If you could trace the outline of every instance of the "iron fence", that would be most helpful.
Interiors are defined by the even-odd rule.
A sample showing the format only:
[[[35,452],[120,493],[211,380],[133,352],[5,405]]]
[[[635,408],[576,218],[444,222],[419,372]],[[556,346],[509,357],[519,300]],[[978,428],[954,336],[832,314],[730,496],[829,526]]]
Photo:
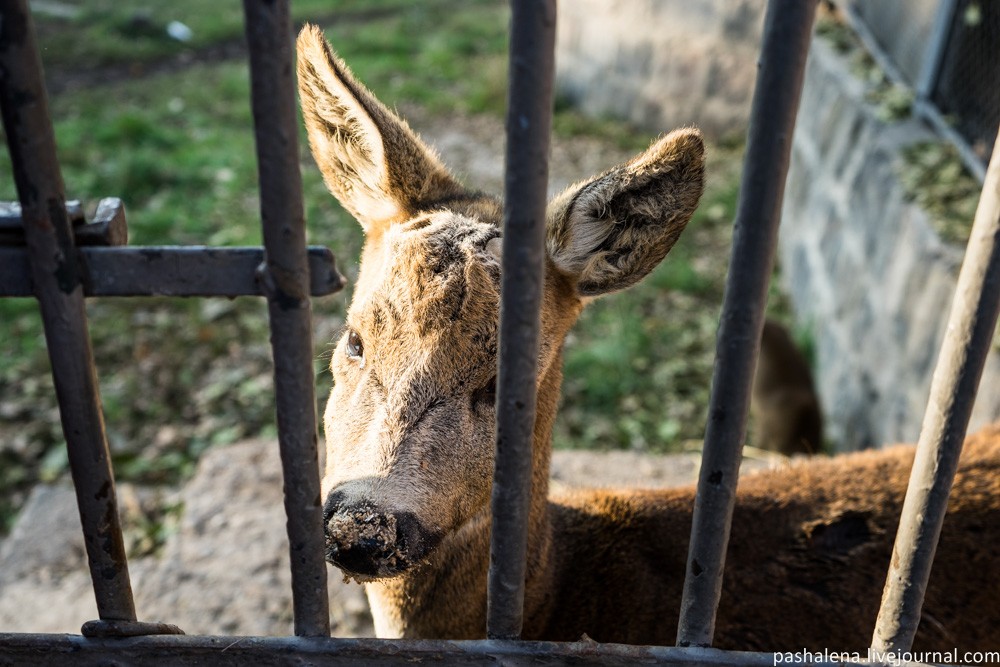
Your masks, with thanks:
[[[297,156],[290,16],[288,1],[245,0],[265,249],[83,247],[73,207],[65,202],[38,53],[26,0],[4,0],[0,7],[0,98],[21,209],[4,218],[6,227],[22,226],[24,247],[0,247],[0,296],[34,294],[41,307],[100,618],[84,625],[80,635],[0,634],[0,662],[29,665],[69,659],[90,663],[149,662],[166,657],[174,664],[389,664],[440,662],[451,664],[674,664],[773,665],[775,654],[723,651],[711,648],[753,372],[793,130],[816,2],[771,0],[768,5],[733,251],[718,339],[718,355],[676,647],[519,641],[524,585],[524,558],[530,470],[525,468],[532,429],[543,248],[544,201],[551,101],[555,1],[513,0],[501,327],[501,348],[487,641],[330,639],[311,360],[309,296],[337,290],[342,283],[328,251],[306,248]],[[258,294],[268,298],[275,362],[275,385],[293,580],[295,635],[287,638],[182,636],[176,627],[136,619],[83,304],[85,295],[114,294]],[[1000,158],[994,150],[935,379],[872,646],[904,652],[910,646],[971,407],[1000,304]]]

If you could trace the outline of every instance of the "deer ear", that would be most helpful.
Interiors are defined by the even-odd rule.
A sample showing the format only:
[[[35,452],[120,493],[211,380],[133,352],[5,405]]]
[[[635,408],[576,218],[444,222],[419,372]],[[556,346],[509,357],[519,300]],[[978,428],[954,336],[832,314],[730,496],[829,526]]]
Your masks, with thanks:
[[[676,241],[694,212],[703,190],[704,172],[704,146],[700,132],[692,127],[675,131],[661,138],[642,154],[594,179],[570,187],[551,202],[547,212],[547,251],[556,268],[576,279],[578,293],[582,296],[594,296],[626,288],[642,279],[662,260]]]
[[[434,154],[403,121],[376,99],[374,95],[355,79],[348,68],[331,50],[319,28],[307,24],[297,37],[298,81],[302,108],[312,153],[330,190],[348,211],[358,219],[367,233],[383,225],[411,217],[425,205],[462,194],[463,190]]]

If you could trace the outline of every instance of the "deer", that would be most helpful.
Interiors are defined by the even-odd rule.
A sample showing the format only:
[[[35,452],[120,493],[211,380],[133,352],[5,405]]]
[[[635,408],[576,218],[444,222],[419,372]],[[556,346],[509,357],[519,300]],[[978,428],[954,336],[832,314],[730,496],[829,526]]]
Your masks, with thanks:
[[[822,412],[809,364],[786,328],[775,320],[765,319],[762,330],[757,366],[752,389],[751,410],[753,425],[753,444],[758,448],[788,457],[800,454],[810,455],[822,452]]]
[[[297,39],[297,67],[301,105],[311,151],[329,190],[364,229],[365,241],[344,331],[333,347],[330,366],[334,381],[323,418],[326,446],[323,492],[326,561],[364,585],[379,637],[465,639],[485,637],[493,470],[502,210],[499,198],[464,188],[413,130],[357,80],[315,26],[305,26]],[[675,639],[695,492],[693,487],[652,491],[590,490],[549,496],[551,434],[559,400],[564,339],[588,301],[635,284],[664,259],[697,207],[704,183],[705,146],[699,130],[684,127],[662,136],[641,154],[552,198],[546,213],[546,251],[534,427],[523,630],[526,639],[672,645]],[[910,446],[791,464],[783,469],[746,476],[740,483],[715,634],[715,646],[748,650],[861,649],[869,645],[913,453]],[[996,648],[1000,629],[1000,538],[1000,426],[969,439],[955,483],[916,647]]]

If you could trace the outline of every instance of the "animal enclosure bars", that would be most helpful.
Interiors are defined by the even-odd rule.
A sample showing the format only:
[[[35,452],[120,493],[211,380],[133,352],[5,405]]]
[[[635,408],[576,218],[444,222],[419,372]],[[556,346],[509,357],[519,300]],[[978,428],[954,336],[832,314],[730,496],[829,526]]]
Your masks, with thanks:
[[[339,290],[342,281],[327,250],[306,247],[299,169],[291,20],[287,0],[244,0],[259,170],[264,248],[125,248],[121,204],[110,200],[89,225],[65,201],[38,53],[26,0],[3,0],[0,6],[0,101],[21,206],[1,216],[0,296],[36,296],[41,308],[100,619],[84,624],[81,635],[0,634],[0,663],[45,664],[69,658],[92,664],[119,660],[140,665],[167,658],[174,664],[408,664],[422,661],[452,664],[678,664],[771,665],[775,654],[729,652],[711,648],[768,280],[773,264],[781,201],[816,2],[771,0],[768,5],[730,268],[718,337],[717,356],[676,647],[521,641],[540,302],[544,262],[544,214],[552,89],[556,0],[514,0],[511,39],[496,446],[487,641],[330,639],[322,508],[318,466],[309,297]],[[186,636],[173,626],[136,618],[83,303],[84,296],[149,295],[262,295],[268,299],[275,369],[275,386],[292,574],[295,638]],[[934,380],[872,645],[877,651],[907,651],[911,645],[970,411],[1000,309],[1000,152],[994,149]]]

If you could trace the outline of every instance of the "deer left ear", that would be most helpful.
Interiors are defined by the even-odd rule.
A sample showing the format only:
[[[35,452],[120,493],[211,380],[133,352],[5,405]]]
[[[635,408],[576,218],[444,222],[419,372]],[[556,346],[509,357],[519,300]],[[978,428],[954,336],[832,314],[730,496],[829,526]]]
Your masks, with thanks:
[[[389,224],[409,218],[424,207],[441,200],[460,195],[464,190],[439,161],[433,150],[426,146],[404,121],[387,108],[353,76],[349,69],[331,50],[319,28],[307,24],[301,31],[297,41],[299,90],[303,114],[313,155],[330,190],[369,234]]]
[[[575,278],[580,296],[595,296],[629,287],[644,277],[662,260],[678,238],[697,207],[704,185],[704,145],[700,132],[692,127],[675,131],[661,138],[642,154],[594,179],[570,187],[549,204],[547,215],[547,251],[557,269]]]

